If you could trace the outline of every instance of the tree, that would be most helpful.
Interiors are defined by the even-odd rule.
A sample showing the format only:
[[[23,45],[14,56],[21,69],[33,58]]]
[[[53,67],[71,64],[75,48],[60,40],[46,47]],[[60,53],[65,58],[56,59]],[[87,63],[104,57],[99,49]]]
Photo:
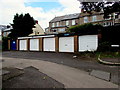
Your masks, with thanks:
[[[27,36],[33,32],[32,28],[34,27],[35,23],[34,19],[32,19],[34,18],[30,16],[28,12],[27,14],[23,15],[23,14],[18,15],[20,14],[16,14],[14,17],[13,24],[11,24],[13,28],[11,31],[11,34],[10,32],[9,37],[14,38]]]
[[[106,2],[108,1],[103,2],[99,1],[100,2],[83,2],[84,0],[81,2],[81,0],[77,0],[79,1],[80,1],[80,2],[82,5],[82,9],[83,11],[91,14],[93,10],[94,11],[98,12],[103,11],[104,13],[104,18],[109,18],[110,17],[112,13],[117,12],[119,12],[116,14],[120,14],[120,1],[116,2],[112,1],[114,2]]]

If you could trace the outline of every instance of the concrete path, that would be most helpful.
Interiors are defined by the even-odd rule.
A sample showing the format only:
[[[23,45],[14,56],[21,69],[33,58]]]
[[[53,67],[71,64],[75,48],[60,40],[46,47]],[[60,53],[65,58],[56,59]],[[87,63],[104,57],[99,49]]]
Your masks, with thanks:
[[[3,57],[3,61],[4,60],[2,64],[3,67],[13,67],[22,68],[20,69],[30,66],[32,66],[38,69],[42,72],[46,74],[56,80],[64,84],[66,88],[118,88],[118,85],[113,84],[113,83],[102,80],[89,75],[87,72],[82,71],[78,69],[73,68],[63,65],[58,64],[45,61],[39,60],[35,60],[23,59],[13,58],[9,58]]]

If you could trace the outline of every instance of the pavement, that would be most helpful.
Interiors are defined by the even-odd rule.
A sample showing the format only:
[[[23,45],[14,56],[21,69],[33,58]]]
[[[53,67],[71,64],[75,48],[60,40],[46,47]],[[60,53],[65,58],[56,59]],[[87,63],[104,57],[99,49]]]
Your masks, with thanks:
[[[90,75],[89,74],[89,73],[79,69],[64,65],[51,62],[37,59],[33,59],[32,57],[32,60],[28,59],[19,58],[3,57],[2,66],[2,68],[7,67],[12,67],[22,69],[26,68],[31,66],[36,68],[41,72],[47,75],[57,81],[63,84],[64,84],[65,88],[118,88],[118,85],[112,83],[95,77]]]
[[[114,63],[119,63],[120,65],[120,58],[100,58],[103,60],[107,62]]]

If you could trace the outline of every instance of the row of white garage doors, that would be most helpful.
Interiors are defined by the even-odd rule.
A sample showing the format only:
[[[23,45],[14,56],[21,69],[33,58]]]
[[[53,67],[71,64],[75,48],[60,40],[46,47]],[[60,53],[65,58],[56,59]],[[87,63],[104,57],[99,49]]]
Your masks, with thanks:
[[[89,51],[93,51],[97,50],[98,44],[98,39],[97,35],[86,35],[84,36],[79,36],[78,39],[78,51],[80,52]],[[74,37],[59,37],[59,52],[74,52],[74,44],[77,44],[75,43],[74,42]],[[56,47],[55,42],[56,42],[54,37],[50,37],[52,38],[44,38],[43,41],[43,51],[55,51],[55,45]],[[30,51],[38,51],[40,50],[40,46],[39,39],[30,39],[30,43],[29,48]],[[19,50],[27,50],[27,40],[20,40],[19,43]]]

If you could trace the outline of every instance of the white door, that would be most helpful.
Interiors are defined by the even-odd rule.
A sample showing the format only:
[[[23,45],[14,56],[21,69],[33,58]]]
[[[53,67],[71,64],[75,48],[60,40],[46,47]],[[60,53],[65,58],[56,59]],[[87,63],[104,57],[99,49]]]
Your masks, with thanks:
[[[59,52],[74,52],[74,37],[60,37],[59,40]]]
[[[20,40],[19,46],[19,50],[27,50],[27,40]]]
[[[30,51],[39,51],[39,39],[30,39]]]
[[[55,51],[55,38],[44,38],[44,39],[43,43],[44,42],[43,44],[44,48],[43,46],[45,52],[46,51]]]
[[[96,51],[98,46],[98,39],[97,35],[87,35],[83,36],[79,36],[79,52],[90,51]]]

